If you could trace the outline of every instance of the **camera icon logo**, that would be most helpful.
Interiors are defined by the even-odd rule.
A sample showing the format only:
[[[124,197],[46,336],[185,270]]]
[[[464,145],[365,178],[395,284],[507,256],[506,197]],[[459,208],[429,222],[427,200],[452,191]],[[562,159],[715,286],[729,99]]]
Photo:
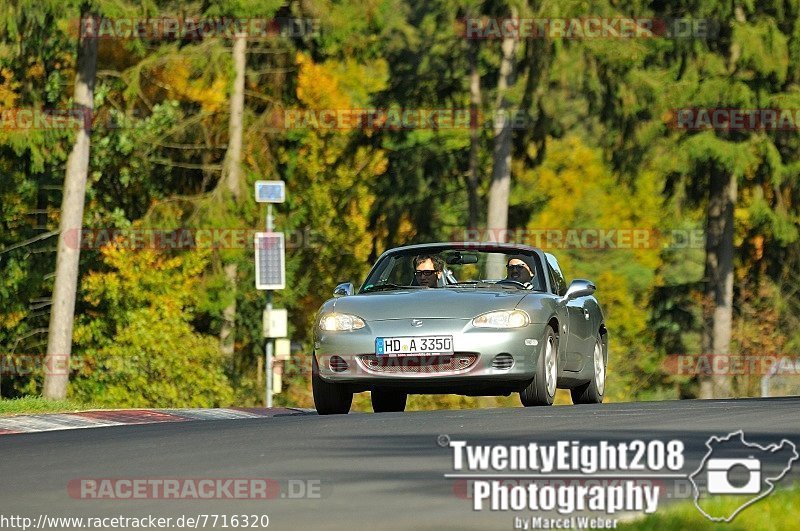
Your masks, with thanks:
[[[772,493],[777,483],[784,479],[800,456],[794,443],[786,439],[763,446],[757,443],[745,441],[744,433],[740,430],[723,436],[711,436],[704,445],[708,450],[696,471],[688,476],[694,491],[694,504],[699,511],[710,520],[716,522],[730,522],[742,510]],[[721,498],[738,502],[738,506],[717,503]]]
[[[707,490],[709,494],[728,494],[732,495],[751,494],[757,494],[761,489],[761,461],[751,457],[748,458],[730,459],[719,458],[707,460]],[[737,481],[736,475],[745,477],[744,481]]]

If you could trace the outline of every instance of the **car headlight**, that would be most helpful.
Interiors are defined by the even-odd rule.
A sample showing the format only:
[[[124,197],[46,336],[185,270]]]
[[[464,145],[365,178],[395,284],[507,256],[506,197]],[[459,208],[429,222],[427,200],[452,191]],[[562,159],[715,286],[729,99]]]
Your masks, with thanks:
[[[472,320],[473,325],[477,327],[492,328],[517,328],[526,326],[530,323],[530,319],[527,313],[521,310],[504,310],[500,311],[495,311],[483,314],[476,317]]]
[[[338,313],[329,313],[321,317],[319,324],[319,328],[324,331],[347,331],[360,329],[365,326],[364,320],[357,316],[348,314]]]

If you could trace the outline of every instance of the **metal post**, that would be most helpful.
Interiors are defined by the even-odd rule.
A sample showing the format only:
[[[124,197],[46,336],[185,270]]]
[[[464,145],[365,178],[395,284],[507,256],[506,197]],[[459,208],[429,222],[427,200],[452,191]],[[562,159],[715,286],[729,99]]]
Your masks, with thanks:
[[[265,353],[266,382],[265,397],[265,407],[270,409],[273,405],[273,343],[272,338],[266,338]],[[268,204],[266,222],[266,232],[273,232],[273,225],[272,204]],[[266,311],[268,317],[272,310],[272,291],[267,289]]]
[[[265,408],[271,408],[273,405],[273,371],[272,367],[273,361],[273,342],[271,338],[266,338],[265,355],[266,378],[265,403]],[[266,310],[268,317],[272,309],[272,292],[267,290],[267,297]]]
[[[269,232],[273,232],[273,224],[272,203],[268,204],[267,212],[266,225],[266,231]]]
[[[761,397],[770,397],[770,390],[771,378],[776,375],[778,367],[778,363],[773,363],[773,364],[767,374],[762,377],[761,382]]]

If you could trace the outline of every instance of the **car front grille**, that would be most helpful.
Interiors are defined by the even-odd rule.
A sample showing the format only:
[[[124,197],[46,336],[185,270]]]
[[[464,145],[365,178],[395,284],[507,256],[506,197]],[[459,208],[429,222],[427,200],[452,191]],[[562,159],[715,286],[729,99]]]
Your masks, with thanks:
[[[387,357],[371,354],[358,356],[361,363],[366,369],[374,372],[400,374],[400,373],[417,374],[447,373],[462,372],[472,367],[478,359],[478,353],[455,353],[454,355],[436,356],[409,356]]]

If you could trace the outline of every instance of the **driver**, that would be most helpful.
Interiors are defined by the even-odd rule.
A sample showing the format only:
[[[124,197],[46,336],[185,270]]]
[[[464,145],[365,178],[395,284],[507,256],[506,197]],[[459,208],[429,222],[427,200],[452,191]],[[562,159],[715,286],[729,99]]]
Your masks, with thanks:
[[[532,281],[535,275],[535,262],[532,256],[521,255],[512,255],[509,259],[506,266],[507,272],[507,276],[506,280],[516,281],[524,285],[526,289],[532,289]]]
[[[415,273],[415,279],[417,284],[424,287],[434,288],[439,287],[442,276],[443,266],[442,260],[438,256],[432,255],[423,255],[414,258]]]

